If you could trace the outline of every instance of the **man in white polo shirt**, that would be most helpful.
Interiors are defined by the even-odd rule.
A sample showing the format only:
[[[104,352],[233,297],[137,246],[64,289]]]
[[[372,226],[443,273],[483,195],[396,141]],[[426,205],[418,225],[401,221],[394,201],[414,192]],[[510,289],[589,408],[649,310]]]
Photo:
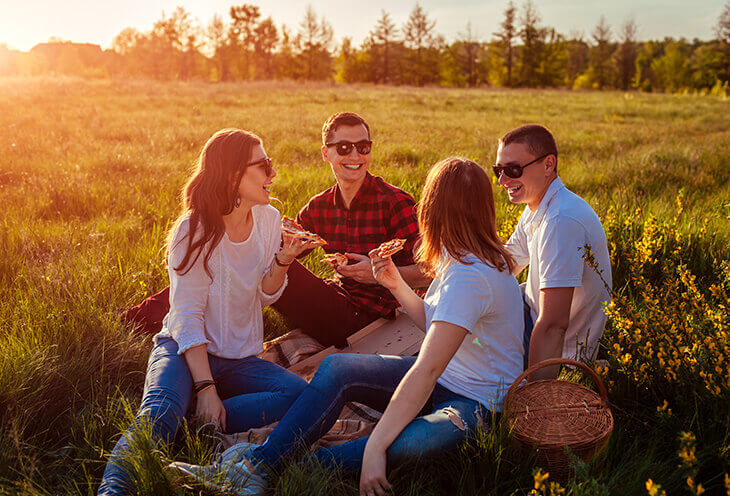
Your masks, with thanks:
[[[497,163],[493,168],[501,186],[507,191],[511,202],[526,204],[517,226],[506,245],[517,261],[516,276],[529,264],[529,270],[525,289],[526,319],[525,344],[526,353],[529,345],[529,366],[550,358],[562,357],[583,360],[595,358],[606,319],[602,306],[610,300],[611,268],[605,233],[598,217],[589,204],[564,186],[557,172],[558,152],[554,137],[545,127],[538,125],[524,125],[509,132],[500,139],[497,154]],[[556,377],[560,367],[542,368],[531,376],[531,380]],[[590,250],[598,269],[591,267],[585,257],[586,249]]]

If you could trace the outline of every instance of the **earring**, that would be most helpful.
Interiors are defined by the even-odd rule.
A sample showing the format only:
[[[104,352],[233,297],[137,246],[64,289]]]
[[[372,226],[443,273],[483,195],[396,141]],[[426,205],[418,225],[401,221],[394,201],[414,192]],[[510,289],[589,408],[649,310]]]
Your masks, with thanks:
[[[239,208],[241,204],[241,198],[240,194],[237,194],[234,200],[234,204],[235,208]]]

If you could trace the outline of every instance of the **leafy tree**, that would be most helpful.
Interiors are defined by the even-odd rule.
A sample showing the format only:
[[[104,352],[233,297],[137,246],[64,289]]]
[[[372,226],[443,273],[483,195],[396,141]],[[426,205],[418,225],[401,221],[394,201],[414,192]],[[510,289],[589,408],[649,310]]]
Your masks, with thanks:
[[[659,55],[661,51],[661,44],[654,41],[649,41],[642,45],[638,52],[635,64],[635,74],[633,84],[634,87],[643,91],[652,91],[661,87],[661,84],[652,67],[652,63]]]
[[[323,17],[319,21],[312,7],[308,6],[306,10],[304,19],[300,22],[300,28],[297,37],[300,54],[304,63],[304,72],[303,76],[308,80],[315,79],[329,79],[331,76],[331,64],[332,58],[330,53],[333,36],[333,31],[331,25]]]
[[[250,4],[241,4],[243,5],[230,7],[229,13],[231,18],[230,40],[240,53],[239,64],[239,72],[244,79],[250,79],[252,71],[251,62],[255,41],[255,32],[259,19],[261,15],[258,7]]]
[[[215,72],[211,79],[215,81],[226,80],[230,79],[230,50],[227,43],[228,39],[227,31],[228,29],[220,15],[215,14],[205,30],[204,35],[207,50],[210,54],[215,68]]]
[[[260,22],[255,29],[254,36],[254,46],[255,68],[256,77],[260,79],[264,78],[268,79],[273,77],[274,71],[274,54],[279,38],[278,32],[273,20],[269,17]]]
[[[692,86],[696,88],[710,88],[714,86],[717,81],[721,81],[724,69],[725,58],[720,43],[714,42],[701,45],[694,50],[690,59],[690,67]]]
[[[611,67],[610,63],[612,51],[611,42],[611,28],[606,22],[605,17],[601,16],[591,35],[595,43],[590,52],[590,68],[592,71],[593,80],[598,89],[602,89],[610,84],[612,80]]]
[[[536,86],[539,84],[537,71],[540,62],[542,43],[540,26],[539,28],[540,17],[532,0],[527,0],[523,5],[520,17],[520,28],[519,35],[522,41],[520,64],[520,84],[527,86]]]
[[[382,73],[377,82],[390,83],[392,78],[392,67],[391,63],[392,53],[392,45],[397,42],[398,32],[399,31],[395,24],[391,21],[389,14],[383,9],[375,27],[370,33],[370,41],[374,51],[379,51],[383,54],[380,58],[380,67],[382,67]]]
[[[669,43],[661,57],[652,61],[651,65],[652,69],[656,74],[664,90],[668,92],[676,92],[690,85],[690,68],[688,55],[686,52],[686,44],[682,40]]]
[[[565,43],[566,58],[565,63],[565,83],[568,88],[572,88],[577,78],[588,69],[589,61],[589,47],[583,38],[583,33],[573,32],[570,37]]]
[[[404,45],[412,51],[411,66],[409,73],[412,82],[419,86],[429,82],[433,82],[438,72],[438,53],[432,53],[437,49],[438,39],[435,33],[435,27],[436,21],[431,21],[420,5],[415,5],[402,29],[404,36]]]
[[[724,56],[724,70],[720,77],[724,81],[730,81],[730,1],[725,6],[721,14],[715,27],[715,32]]]
[[[637,48],[636,35],[637,27],[633,18],[629,18],[623,24],[621,28],[620,39],[620,44],[615,54],[615,59],[620,88],[626,90],[630,87],[635,71],[637,52]]]
[[[503,63],[506,70],[506,78],[505,85],[509,87],[513,85],[513,42],[518,35],[516,23],[516,8],[512,0],[510,0],[507,7],[504,12],[504,18],[500,25],[501,29],[498,33],[494,33],[497,38],[503,59]]]

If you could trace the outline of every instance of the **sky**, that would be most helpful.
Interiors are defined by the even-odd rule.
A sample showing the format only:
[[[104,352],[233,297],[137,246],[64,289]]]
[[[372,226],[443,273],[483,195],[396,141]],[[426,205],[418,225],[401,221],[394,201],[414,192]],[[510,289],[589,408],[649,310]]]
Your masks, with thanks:
[[[153,23],[179,6],[184,6],[201,25],[206,25],[216,13],[227,19],[229,6],[246,3],[258,5],[264,17],[271,16],[276,24],[296,28],[303,16],[307,5],[311,5],[319,17],[323,16],[332,24],[336,41],[350,36],[357,45],[365,38],[385,8],[397,26],[403,25],[416,2],[412,0],[370,0],[366,1],[322,0],[93,0],[0,0],[0,42],[18,50],[27,51],[37,43],[46,41],[51,37],[78,42],[94,43],[109,48],[115,36],[124,28],[133,27],[143,32],[151,29]],[[587,40],[602,14],[616,35],[625,19],[633,17],[638,27],[638,40],[660,39],[666,36],[708,40],[714,37],[713,30],[719,16],[728,0],[611,0],[533,0],[543,24],[554,28],[564,34],[582,33]],[[489,40],[498,27],[508,0],[420,0],[420,5],[436,23],[436,31],[450,41],[465,31],[468,21],[480,40]],[[521,5],[523,0],[516,0],[515,5]]]

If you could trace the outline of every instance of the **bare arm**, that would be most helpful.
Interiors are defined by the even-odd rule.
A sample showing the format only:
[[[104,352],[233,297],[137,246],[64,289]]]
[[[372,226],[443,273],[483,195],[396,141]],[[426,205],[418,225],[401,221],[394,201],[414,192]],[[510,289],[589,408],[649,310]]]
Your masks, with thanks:
[[[367,256],[354,253],[346,253],[345,255],[356,263],[345,265],[340,265],[335,268],[341,275],[351,278],[361,283],[368,284],[376,284],[377,282],[373,275],[373,270],[370,258]],[[406,284],[411,287],[424,287],[429,285],[431,280],[427,275],[422,272],[418,264],[413,264],[405,266],[396,266]]]
[[[574,290],[573,286],[563,288],[548,288],[540,291],[539,302],[539,314],[534,326],[530,342],[529,367],[549,358],[558,358],[562,356],[565,333],[569,324],[571,305]],[[559,371],[559,366],[542,368],[530,376],[529,380],[534,380],[556,378]]]
[[[283,246],[275,256],[281,262],[276,264],[276,260],[272,261],[270,269],[264,276],[262,280],[262,289],[266,294],[271,295],[275,294],[283,284],[290,264],[300,255],[304,252],[312,249],[313,243],[296,239],[291,236],[283,235]]]
[[[425,308],[423,299],[418,296],[405,281],[399,268],[395,266],[391,258],[381,258],[377,256],[377,249],[370,251],[370,260],[372,264],[371,272],[375,280],[389,290],[398,301],[405,311],[418,327],[425,332],[426,328]]]
[[[414,366],[408,371],[398,386],[384,413],[367,442],[364,454],[360,483],[360,493],[365,496],[369,490],[381,494],[390,487],[385,471],[386,450],[403,430],[415,417],[424,405],[432,391],[438,379],[461,344],[468,331],[462,327],[447,322],[435,321],[431,326]]]
[[[226,428],[226,412],[218,394],[214,384],[197,395],[196,416],[201,417],[204,421],[217,423],[224,432]],[[207,344],[195,346],[190,348],[184,352],[185,359],[192,376],[194,383],[206,380],[212,380],[207,351]]]
[[[412,288],[421,288],[429,286],[432,280],[428,275],[423,272],[418,264],[414,264],[410,265],[397,267],[406,284]]]

